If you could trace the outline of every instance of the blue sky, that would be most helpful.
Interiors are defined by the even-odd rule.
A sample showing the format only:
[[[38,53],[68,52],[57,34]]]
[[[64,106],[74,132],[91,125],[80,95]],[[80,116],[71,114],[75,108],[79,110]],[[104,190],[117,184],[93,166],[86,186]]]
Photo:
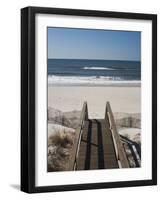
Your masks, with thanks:
[[[141,57],[141,33],[139,32],[115,31],[84,29],[57,28],[48,28],[48,58],[65,59],[95,59],[118,60],[135,60],[139,61]]]

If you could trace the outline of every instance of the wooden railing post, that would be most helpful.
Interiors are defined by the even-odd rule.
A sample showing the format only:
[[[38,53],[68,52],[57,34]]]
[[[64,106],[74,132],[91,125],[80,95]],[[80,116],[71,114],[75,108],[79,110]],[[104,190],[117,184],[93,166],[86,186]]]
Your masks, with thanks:
[[[107,104],[106,102],[105,113],[105,118],[107,121],[108,117],[108,113]]]
[[[128,168],[130,167],[129,164],[126,154],[121,141],[120,138],[120,137],[117,130],[114,118],[111,108],[110,104],[108,101],[106,104],[105,115],[105,119],[109,119],[110,127],[113,139],[115,150],[116,156],[118,160],[119,165],[122,165],[119,167],[124,168]]]
[[[76,131],[75,140],[74,139],[73,153],[70,164],[69,170],[75,170],[76,166],[77,159],[78,155],[79,147],[82,135],[82,130],[84,123],[85,120],[88,120],[88,109],[87,102],[85,102],[84,101],[83,106],[80,117],[79,125]]]

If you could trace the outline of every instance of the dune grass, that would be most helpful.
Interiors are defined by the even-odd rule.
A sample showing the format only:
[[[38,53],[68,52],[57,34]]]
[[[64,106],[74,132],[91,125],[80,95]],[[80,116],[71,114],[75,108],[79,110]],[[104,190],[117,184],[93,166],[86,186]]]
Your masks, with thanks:
[[[68,168],[71,156],[73,144],[74,138],[74,134],[70,132],[61,131],[57,131],[54,135],[50,136],[48,140],[48,172],[57,171],[64,171],[68,170]]]

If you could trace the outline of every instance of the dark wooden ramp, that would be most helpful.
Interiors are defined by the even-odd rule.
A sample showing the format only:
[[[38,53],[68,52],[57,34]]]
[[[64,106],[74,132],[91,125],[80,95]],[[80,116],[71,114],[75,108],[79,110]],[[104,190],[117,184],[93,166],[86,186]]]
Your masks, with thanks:
[[[77,162],[76,170],[80,170],[101,169],[108,169],[119,168],[118,163],[116,157],[113,141],[111,131],[109,127],[109,124],[107,119],[95,119],[89,120],[89,119],[84,121],[84,123],[81,141],[80,140],[79,152]]]

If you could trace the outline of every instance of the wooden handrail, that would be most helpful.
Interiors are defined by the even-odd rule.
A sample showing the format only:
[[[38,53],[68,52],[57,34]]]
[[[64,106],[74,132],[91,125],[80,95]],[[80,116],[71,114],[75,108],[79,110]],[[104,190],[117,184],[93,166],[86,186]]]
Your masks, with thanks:
[[[84,101],[83,106],[80,117],[79,125],[76,131],[75,139],[74,140],[74,144],[72,152],[73,152],[69,168],[69,170],[75,170],[76,168],[77,160],[79,149],[81,139],[82,135],[82,130],[84,123],[85,120],[88,120],[88,111],[87,102],[85,102]]]
[[[116,156],[118,160],[119,165],[121,165],[118,167],[124,168],[128,168],[130,167],[128,161],[126,154],[120,139],[116,126],[114,118],[111,107],[109,102],[106,103],[105,115],[105,119],[109,119],[110,127],[113,139],[115,150]]]

